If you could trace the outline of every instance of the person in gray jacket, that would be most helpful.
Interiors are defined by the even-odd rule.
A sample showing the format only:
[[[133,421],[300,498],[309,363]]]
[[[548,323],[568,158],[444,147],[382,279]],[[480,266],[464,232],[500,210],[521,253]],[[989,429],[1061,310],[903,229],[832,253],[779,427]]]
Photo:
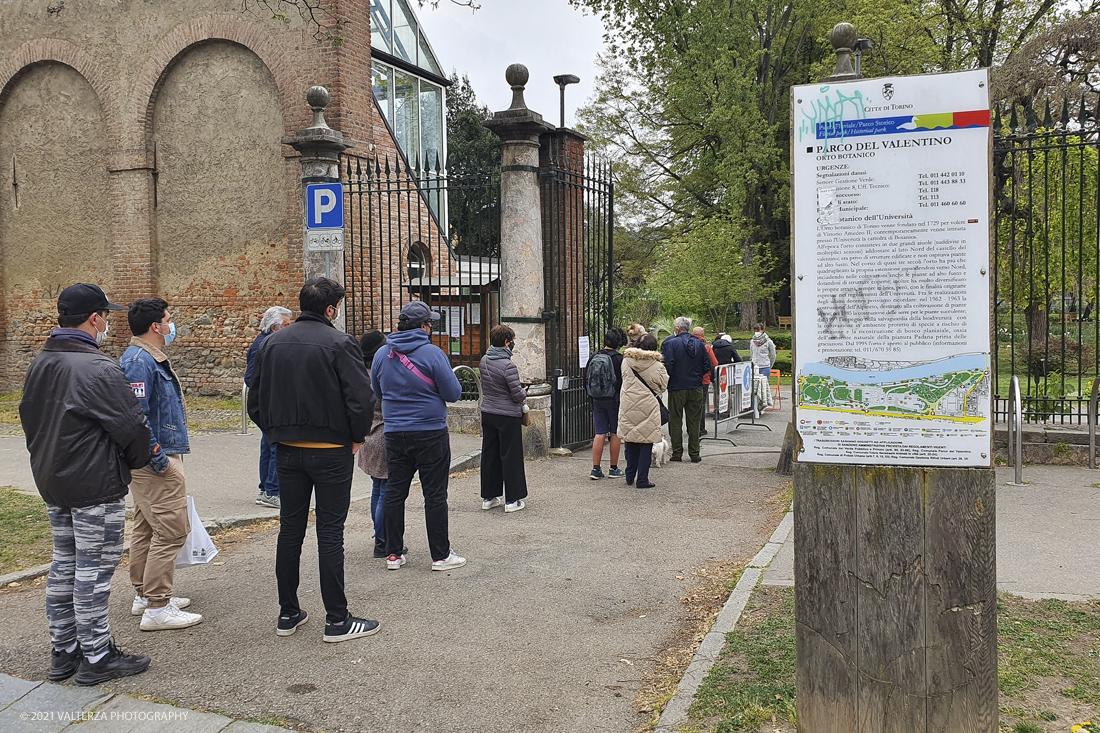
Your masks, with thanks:
[[[528,493],[525,475],[521,424],[526,393],[520,382],[518,370],[511,360],[515,336],[513,329],[504,325],[497,325],[490,332],[490,347],[479,364],[482,393],[481,419],[482,423],[481,493],[483,511],[505,504],[505,513],[523,510]]]

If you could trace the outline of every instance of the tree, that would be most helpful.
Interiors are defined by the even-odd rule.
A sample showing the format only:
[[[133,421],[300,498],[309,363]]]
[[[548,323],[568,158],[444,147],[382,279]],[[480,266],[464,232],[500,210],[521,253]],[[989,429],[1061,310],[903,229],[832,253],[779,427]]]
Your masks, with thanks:
[[[500,150],[500,139],[482,124],[492,117],[492,113],[487,106],[480,104],[466,74],[461,76],[453,69],[449,78],[451,85],[447,91],[446,106],[448,155],[451,160],[457,162],[499,162]]]
[[[618,190],[636,200],[625,207],[627,214],[636,214],[638,227],[664,229],[667,236],[688,237],[693,229],[706,227],[711,220],[722,221],[724,245],[737,248],[722,259],[735,256],[746,272],[760,273],[757,259],[762,251],[773,268],[768,280],[782,282],[789,262],[787,137],[788,133],[787,92],[792,82],[805,76],[806,67],[816,51],[810,39],[818,4],[804,0],[752,0],[743,4],[721,0],[666,0],[657,4],[640,0],[573,0],[599,13],[608,29],[609,54],[597,84],[598,98],[580,112],[586,132],[617,161]],[[742,326],[749,327],[757,319],[758,301],[764,301],[766,319],[774,323],[774,310],[753,276],[747,288],[740,289]]]
[[[604,22],[608,47],[594,101],[580,112],[585,133],[616,162],[617,210],[628,229],[660,232],[660,237],[684,242],[696,230],[705,231],[713,220],[722,221],[726,246],[737,247],[742,267],[759,279],[742,290],[741,325],[746,327],[760,315],[774,324],[774,304],[761,287],[780,285],[789,273],[789,88],[832,73],[835,56],[826,38],[837,21],[853,22],[861,36],[872,39],[873,48],[863,56],[863,73],[868,76],[949,71],[1011,61],[1033,39],[1050,30],[1066,13],[1056,0],[839,0],[823,3],[794,0],[570,0],[597,13]],[[1083,48],[1097,36],[1078,31],[1053,42],[1056,49]],[[660,270],[649,282],[682,282]],[[680,268],[678,259],[663,261],[658,268]],[[764,270],[756,260],[761,253],[768,257]]]
[[[676,314],[705,314],[708,322],[718,331],[726,331],[729,318],[734,314],[734,304],[742,302],[747,294],[770,295],[775,288],[764,286],[758,272],[767,269],[767,254],[759,251],[751,267],[746,267],[742,255],[744,226],[742,222],[716,217],[665,242],[659,256],[662,263],[653,283],[662,294],[663,304]]]
[[[499,257],[499,180],[500,140],[482,123],[492,115],[487,107],[479,104],[467,75],[458,76],[457,71],[452,72],[446,98],[447,135],[448,227],[450,242],[456,254],[483,257]],[[494,176],[494,186],[485,186],[486,176]]]

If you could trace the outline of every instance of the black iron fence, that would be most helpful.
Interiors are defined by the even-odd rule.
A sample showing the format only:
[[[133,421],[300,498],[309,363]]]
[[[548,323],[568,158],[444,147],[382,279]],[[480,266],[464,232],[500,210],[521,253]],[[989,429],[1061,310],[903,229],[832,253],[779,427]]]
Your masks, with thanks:
[[[410,165],[402,158],[361,158],[348,156],[343,164],[347,214],[345,262],[348,332],[357,336],[367,330],[394,331],[401,307],[411,300],[422,300],[442,316],[431,339],[449,355],[453,365],[476,365],[488,346],[488,331],[499,322],[500,183],[499,168],[491,163],[456,162],[445,167],[436,161],[430,166]]]
[[[547,328],[548,370],[553,377],[553,419],[551,442],[554,447],[572,447],[592,441],[594,433],[590,399],[584,389],[580,339],[588,336],[591,354],[601,347],[604,333],[612,323],[611,281],[613,257],[612,240],[614,213],[614,188],[609,164],[556,140],[542,155],[542,185],[546,302],[544,313],[549,319]]]
[[[1096,100],[1081,100],[1079,105],[1063,104],[1061,110],[1012,109],[995,115],[994,160],[994,287],[995,299],[993,372],[995,383],[995,418],[1000,421],[1007,419],[1009,382],[1015,374],[1023,385],[1025,420],[1073,425],[1087,422],[1088,399],[1100,365],[1100,320],[1096,311],[1100,303],[1100,172]]]

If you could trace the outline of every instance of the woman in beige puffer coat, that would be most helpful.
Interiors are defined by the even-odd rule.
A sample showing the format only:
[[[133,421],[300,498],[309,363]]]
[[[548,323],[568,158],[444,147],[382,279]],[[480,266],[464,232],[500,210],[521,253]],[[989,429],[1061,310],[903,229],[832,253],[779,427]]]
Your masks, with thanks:
[[[622,371],[623,385],[621,389],[618,434],[625,445],[627,485],[633,485],[636,476],[638,489],[651,488],[655,485],[649,481],[649,470],[652,458],[652,445],[662,440],[661,411],[657,396],[664,392],[668,383],[668,376],[655,338],[647,334],[639,339],[636,346],[627,349],[623,355]]]

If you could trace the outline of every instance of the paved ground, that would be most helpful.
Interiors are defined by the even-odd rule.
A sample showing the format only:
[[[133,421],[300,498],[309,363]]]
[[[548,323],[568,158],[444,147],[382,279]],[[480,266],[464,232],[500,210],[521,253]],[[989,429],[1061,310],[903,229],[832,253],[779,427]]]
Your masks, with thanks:
[[[1076,467],[1048,466],[1033,466],[1024,468],[1025,487],[1007,485],[1015,479],[1013,469],[997,468],[997,569],[999,590],[1026,597],[1054,597],[1070,600],[1100,598],[1100,555],[1093,540],[1100,526],[1100,472]],[[794,585],[794,537],[793,532],[764,574],[762,582],[768,585]]]
[[[253,425],[248,436],[227,433],[192,436],[190,440],[192,453],[185,457],[184,465],[189,493],[195,498],[196,508],[204,522],[257,518],[276,518],[279,510],[254,504],[258,485],[258,463],[260,432]],[[0,436],[0,486],[14,486],[30,493],[37,493],[31,472],[25,439],[21,436]],[[480,449],[480,437],[461,434],[451,434],[452,456],[456,457]],[[370,497],[371,483],[369,476],[357,469],[354,475],[352,501]]]
[[[278,733],[284,729],[273,726],[234,720],[225,716],[188,710],[113,693],[98,687],[88,688],[27,681],[0,673],[0,730],[53,733],[64,730],[82,733],[141,733],[170,730],[174,733]]]
[[[353,610],[383,622],[378,636],[337,645],[321,643],[323,611],[316,587],[316,549],[307,545],[303,557],[302,602],[313,618],[295,637],[275,637],[276,593],[273,575],[274,531],[225,550],[218,559],[226,564],[180,570],[176,586],[208,619],[200,626],[179,632],[141,633],[128,611],[131,596],[124,574],[117,574],[112,602],[112,628],[120,645],[154,658],[150,672],[110,685],[114,692],[143,694],[242,718],[282,716],[314,729],[369,731],[630,731],[643,721],[631,704],[648,667],[681,625],[681,598],[692,585],[691,571],[717,558],[751,559],[773,530],[765,501],[786,479],[745,465],[774,465],[769,456],[743,454],[715,445],[700,465],[674,464],[654,471],[655,491],[631,490],[620,480],[588,481],[589,456],[527,463],[532,496],[525,512],[480,511],[477,473],[451,482],[451,534],[455,549],[470,558],[469,566],[449,573],[430,573],[420,499],[409,499],[409,565],[394,573],[369,556],[373,543],[366,503],[353,504],[347,532],[347,583]],[[43,679],[49,662],[41,589],[0,594],[0,671],[28,679]],[[212,468],[210,487],[223,480],[244,502],[253,490],[249,469],[223,463]],[[231,445],[236,436],[215,436],[210,446]]]

